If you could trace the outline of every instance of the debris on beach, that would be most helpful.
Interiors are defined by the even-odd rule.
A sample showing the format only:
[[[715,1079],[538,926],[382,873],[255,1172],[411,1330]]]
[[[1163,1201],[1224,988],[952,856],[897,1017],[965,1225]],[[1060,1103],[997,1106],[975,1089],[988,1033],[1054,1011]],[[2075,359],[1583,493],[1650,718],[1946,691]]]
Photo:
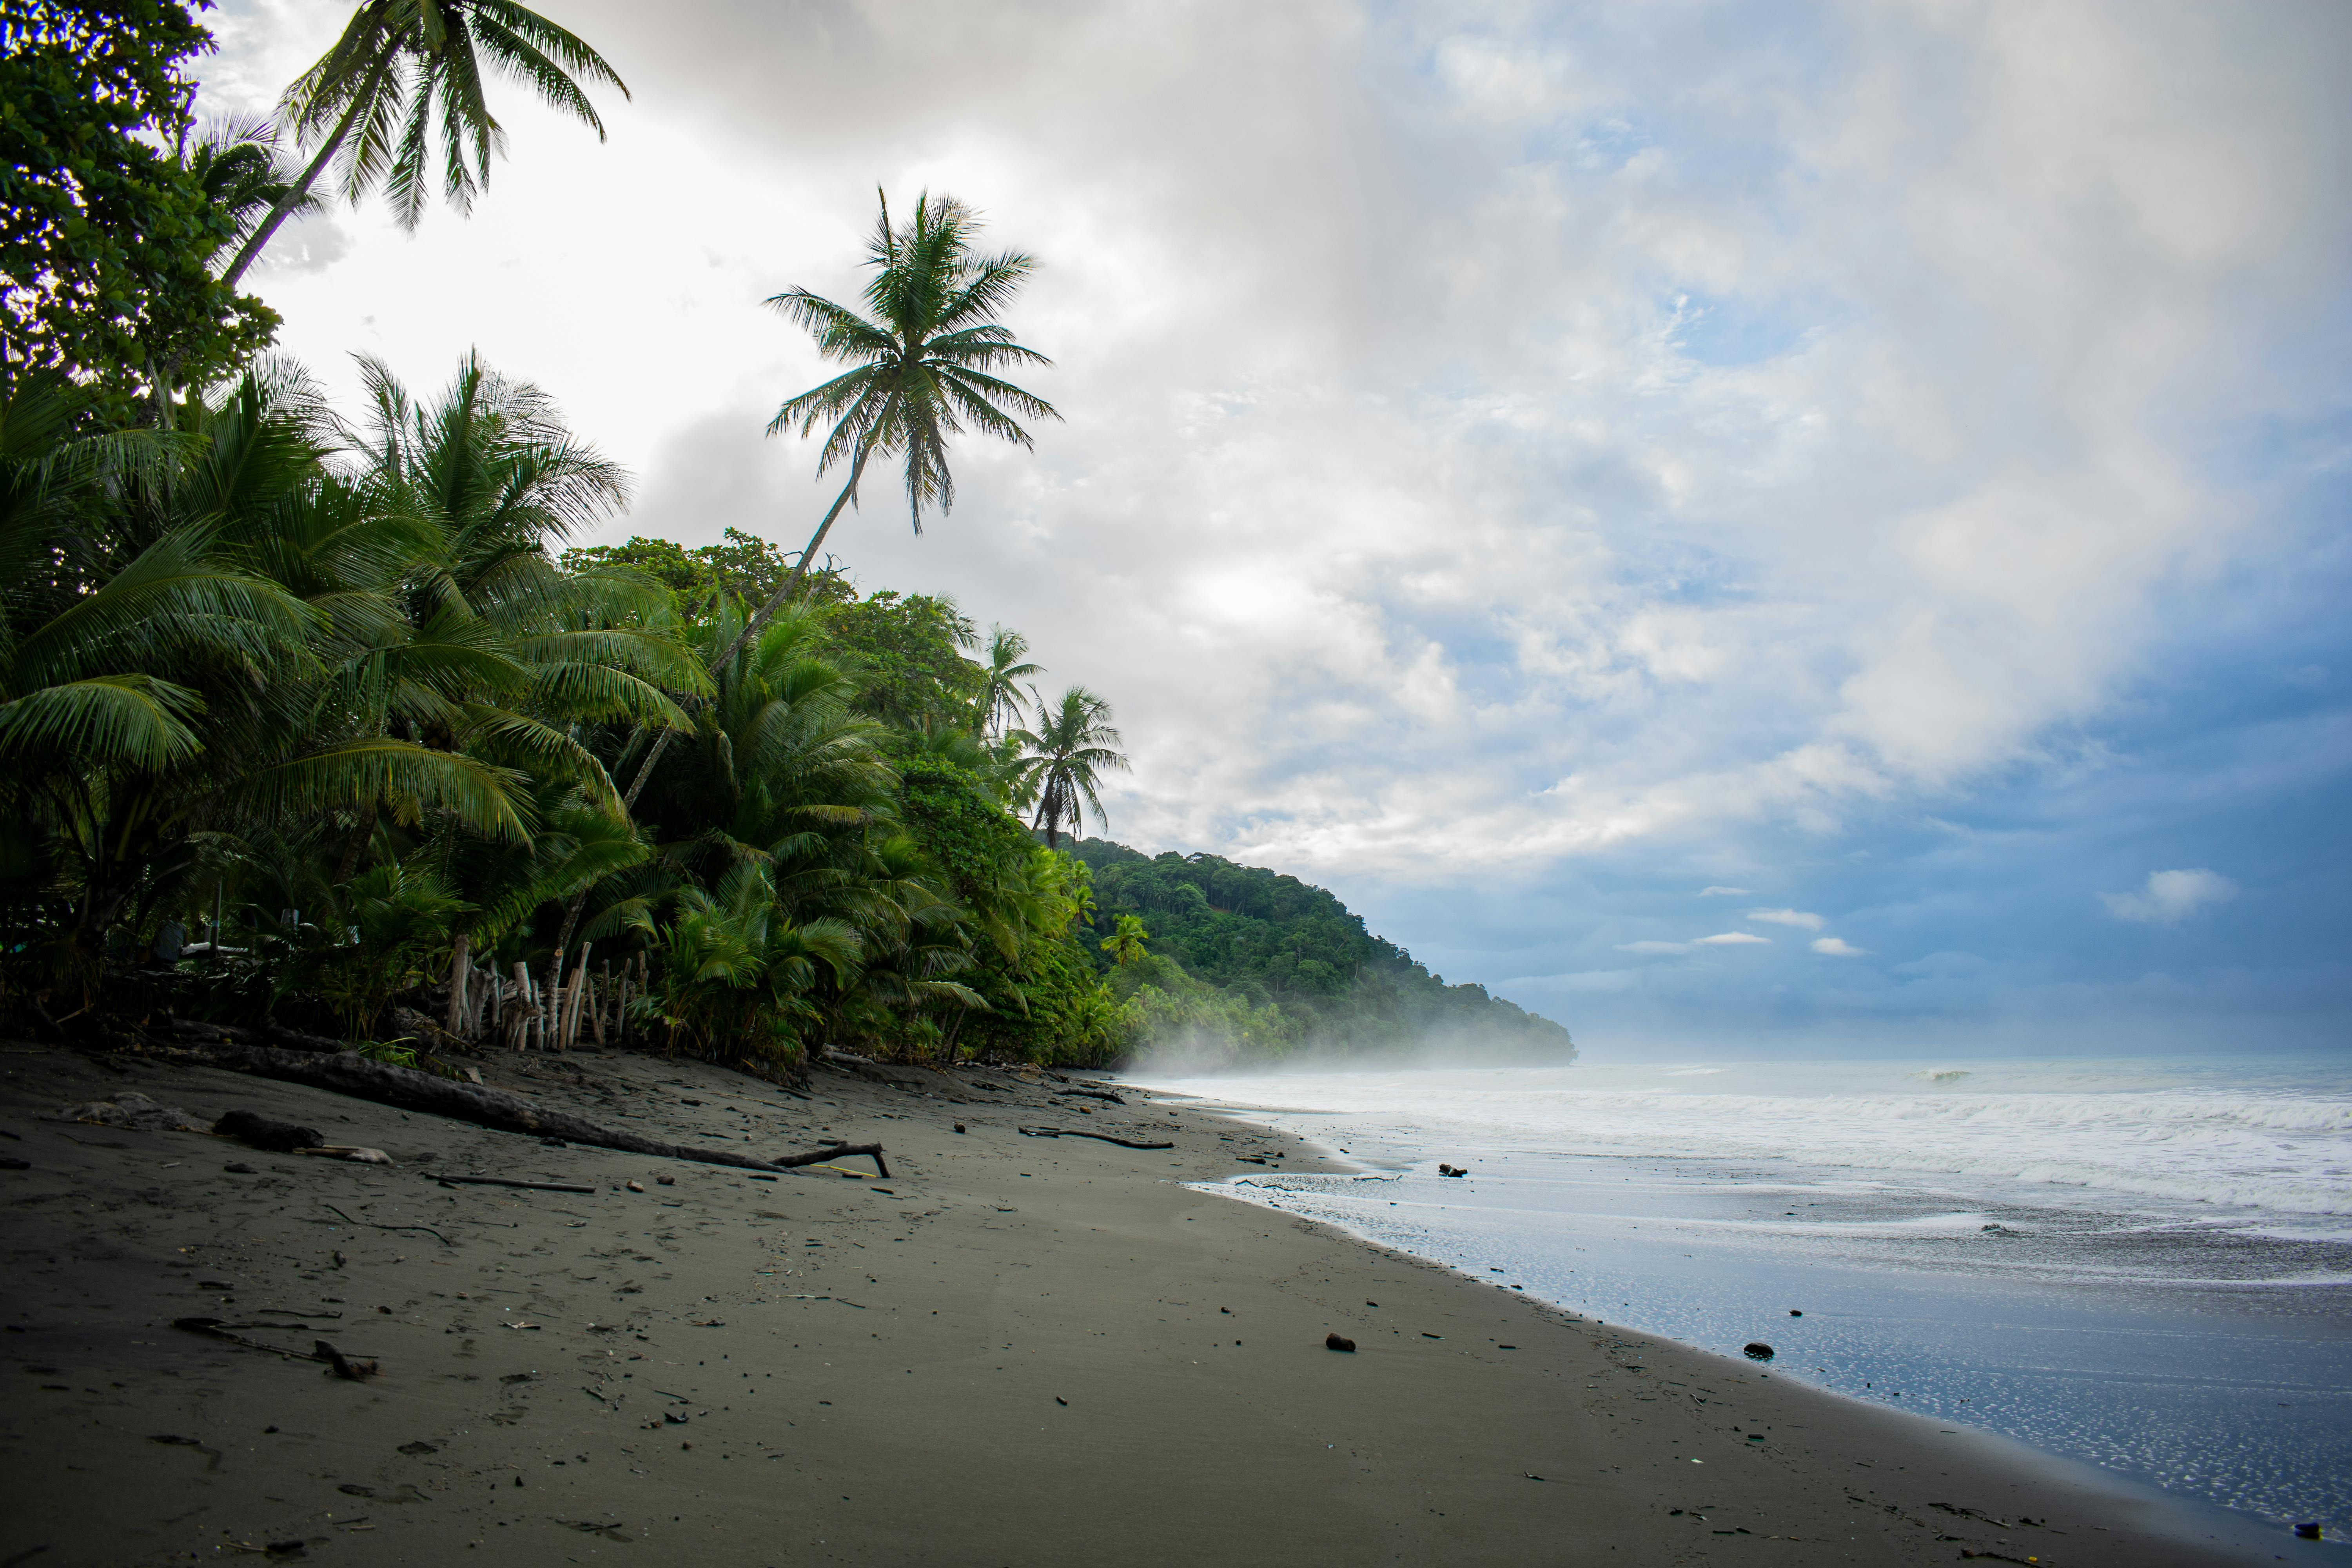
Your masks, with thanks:
[[[180,1108],[163,1105],[142,1093],[126,1090],[110,1099],[59,1109],[56,1120],[134,1131],[166,1131],[205,1132],[213,1130],[205,1123]]]
[[[373,1360],[358,1360],[347,1357],[329,1342],[319,1340],[314,1342],[313,1358],[328,1363],[335,1377],[354,1382],[362,1381],[380,1373],[378,1363]]]
[[[1750,1342],[1743,1346],[1743,1353],[1751,1359],[1764,1361],[1772,1359],[1776,1353],[1773,1347],[1761,1342]]]
[[[879,1144],[839,1145],[767,1160],[730,1151],[672,1143],[596,1124],[513,1094],[360,1057],[357,1053],[275,1049],[215,1039],[200,1047],[214,1064],[373,1102],[539,1138],[545,1146],[584,1145],[657,1157],[774,1173],[854,1155],[871,1157],[886,1180],[889,1175]],[[190,1117],[187,1131],[211,1131]],[[74,1110],[99,1111],[107,1102]],[[154,1103],[136,1096],[145,1107]]]
[[[1327,1349],[1335,1352],[1354,1352],[1357,1348],[1355,1342],[1334,1331],[1328,1332],[1325,1343]]]
[[[1448,1163],[1441,1163],[1437,1170],[1441,1177],[1456,1178],[1466,1176],[1467,1173],[1466,1169],[1455,1167]]]
[[[290,1152],[321,1147],[328,1142],[323,1134],[313,1129],[278,1121],[245,1110],[231,1110],[214,1122],[208,1130],[215,1135],[232,1138],[249,1146],[272,1152]]]
[[[1020,1127],[1016,1131],[1023,1136],[1036,1138],[1075,1137],[1091,1139],[1130,1149],[1149,1151],[1171,1149],[1175,1146],[1170,1142],[1152,1142],[1129,1140],[1096,1132],[1069,1129]]]

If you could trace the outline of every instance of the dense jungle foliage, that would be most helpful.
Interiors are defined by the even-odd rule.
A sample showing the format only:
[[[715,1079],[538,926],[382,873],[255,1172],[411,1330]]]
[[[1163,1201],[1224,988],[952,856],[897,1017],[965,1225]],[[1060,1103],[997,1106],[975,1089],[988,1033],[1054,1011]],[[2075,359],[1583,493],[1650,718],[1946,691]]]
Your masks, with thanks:
[[[845,471],[837,499],[796,553],[730,527],[715,545],[572,543],[625,513],[632,479],[573,431],[544,393],[466,355],[446,387],[424,396],[363,359],[359,408],[334,408],[302,368],[264,356],[278,320],[235,285],[282,223],[317,205],[328,182],[353,203],[380,192],[409,226],[430,196],[436,136],[444,196],[463,211],[499,146],[485,82],[518,83],[602,134],[583,86],[621,84],[593,48],[512,0],[410,0],[364,6],[281,106],[301,158],[285,162],[271,125],[201,129],[186,64],[212,47],[194,5],[164,0],[97,10],[37,0],[10,13],[0,112],[0,1024],[52,1037],[131,1036],[175,1017],[297,1027],[404,1060],[482,1041],[524,1047],[613,1037],[786,1072],[821,1047],[937,1061],[983,1054],[1097,1064],[1156,1038],[1255,1054],[1465,1033],[1565,1051],[1565,1031],[1423,971],[1318,889],[1243,867],[1066,842],[1125,760],[1108,701],[1080,686],[1047,699],[1018,632],[979,632],[948,597],[859,591],[820,551],[873,463],[895,469],[913,522],[952,503],[951,437],[983,435],[1022,446],[1054,410],[1000,374],[1045,363],[997,319],[1033,268],[1020,253],[981,254],[970,209],[926,195],[902,221],[881,206],[859,310],[792,288],[769,300],[840,372],[782,405],[769,430],[820,437],[818,472]]]

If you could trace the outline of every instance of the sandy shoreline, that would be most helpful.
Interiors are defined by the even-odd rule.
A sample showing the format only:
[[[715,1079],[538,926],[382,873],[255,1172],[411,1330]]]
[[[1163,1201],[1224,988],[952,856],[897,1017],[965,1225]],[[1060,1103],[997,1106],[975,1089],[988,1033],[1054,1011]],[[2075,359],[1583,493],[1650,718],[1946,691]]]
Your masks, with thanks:
[[[621,1055],[488,1060],[489,1079],[568,1110],[646,1133],[781,1153],[830,1136],[886,1145],[893,1178],[856,1180],[823,1168],[777,1178],[537,1142],[205,1068],[5,1046],[0,1058],[0,1152],[31,1166],[2,1173],[0,1566],[187,1563],[298,1543],[305,1560],[398,1564],[495,1552],[521,1563],[1184,1563],[1267,1557],[1307,1563],[1946,1563],[1968,1552],[2063,1566],[2272,1561],[2178,1515],[1964,1433],[1834,1398],[1705,1352],[1587,1322],[1297,1219],[1185,1189],[1249,1169],[1236,1156],[1274,1149],[1290,1170],[1318,1168],[1311,1152],[1179,1100],[1086,1101],[992,1072],[959,1080],[950,1098],[821,1069],[812,1100],[700,1065]],[[129,1089],[209,1118],[242,1105],[393,1153],[391,1170],[257,1152],[205,1136],[61,1125],[42,1117]],[[172,1329],[192,1313],[257,1325],[246,1336],[305,1351],[320,1338],[383,1367],[369,1382]],[[593,1185],[587,1194],[438,1184],[435,1171]],[[1041,1124],[1173,1142],[1164,1152],[1019,1133]]]

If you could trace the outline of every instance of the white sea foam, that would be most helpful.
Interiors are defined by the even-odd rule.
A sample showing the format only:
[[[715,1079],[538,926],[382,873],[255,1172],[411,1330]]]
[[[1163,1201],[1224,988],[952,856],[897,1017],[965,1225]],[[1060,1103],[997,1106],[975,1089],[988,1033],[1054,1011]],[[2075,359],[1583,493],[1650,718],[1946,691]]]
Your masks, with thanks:
[[[1487,1149],[1684,1157],[1701,1162],[1790,1161],[1805,1165],[1935,1175],[1964,1192],[1991,1184],[2084,1189],[2107,1202],[2180,1219],[2225,1208],[2234,1222],[2295,1234],[2341,1234],[2352,1221],[2352,1075],[2327,1064],[2093,1063],[2077,1061],[1920,1068],[1907,1064],[1734,1064],[1697,1077],[1689,1066],[1298,1074],[1170,1080],[1167,1086],[1238,1104],[1271,1104],[1342,1117],[1364,1135],[1434,1147],[1453,1139]]]

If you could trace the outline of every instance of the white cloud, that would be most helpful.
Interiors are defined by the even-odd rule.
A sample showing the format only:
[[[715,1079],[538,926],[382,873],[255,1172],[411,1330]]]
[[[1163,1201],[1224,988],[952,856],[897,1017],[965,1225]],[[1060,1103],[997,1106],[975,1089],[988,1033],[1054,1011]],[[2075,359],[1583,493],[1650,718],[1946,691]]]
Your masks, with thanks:
[[[1770,944],[1770,939],[1742,931],[1728,931],[1697,939],[1697,945],[1723,946],[1761,944]]]
[[[1738,13],[1680,7],[1175,6],[1125,0],[1002,6],[578,2],[564,21],[609,54],[636,96],[600,95],[609,144],[499,87],[512,152],[467,222],[436,209],[414,237],[349,208],[253,286],[287,315],[285,344],[349,395],[354,348],[436,383],[467,346],[549,388],[583,435],[643,473],[643,505],[612,530],[709,541],[730,524],[797,546],[824,500],[804,447],[760,435],[776,403],[827,374],[804,342],[756,303],[792,283],[852,298],[874,184],[956,192],[1043,267],[1010,320],[1058,365],[1035,383],[1066,415],[1025,455],[966,441],[955,458],[961,504],[916,540],[881,486],[829,542],[866,584],[953,593],[978,620],[1020,626],[1057,683],[1083,681],[1112,698],[1137,764],[1108,795],[1114,835],[1146,847],[1203,847],[1290,869],[1455,880],[1634,846],[1835,830],[1857,805],[1916,797],[2032,756],[2046,731],[2095,716],[2165,628],[2153,595],[2281,544],[2249,490],[2186,464],[2181,429],[2233,430],[2326,404],[2336,362],[2305,348],[2341,296],[2347,246],[2333,161],[2352,140],[2326,11],[2082,6],[1827,9],[1812,47],[1760,47]],[[213,110],[261,109],[335,37],[334,16],[292,0],[242,0],[217,14],[224,51],[203,63]]]
[[[2206,868],[2152,871],[2141,891],[2127,893],[2101,893],[2097,895],[2115,918],[2137,922],[2168,925],[2177,924],[2201,909],[2234,899],[2238,887],[2227,878]]]
[[[1818,914],[1784,908],[1747,910],[1744,918],[1752,921],[1776,924],[1819,931],[1826,923],[1824,917]]]
[[[1869,951],[1853,946],[1835,936],[1825,936],[1814,940],[1810,945],[1813,952],[1836,957],[1856,957],[1867,955]]]
[[[1687,953],[1695,950],[1693,943],[1650,940],[1618,944],[1618,951],[1643,954]]]
[[[1750,890],[1743,888],[1722,886],[1709,886],[1702,890],[1699,897],[1744,896],[1749,894]]]

